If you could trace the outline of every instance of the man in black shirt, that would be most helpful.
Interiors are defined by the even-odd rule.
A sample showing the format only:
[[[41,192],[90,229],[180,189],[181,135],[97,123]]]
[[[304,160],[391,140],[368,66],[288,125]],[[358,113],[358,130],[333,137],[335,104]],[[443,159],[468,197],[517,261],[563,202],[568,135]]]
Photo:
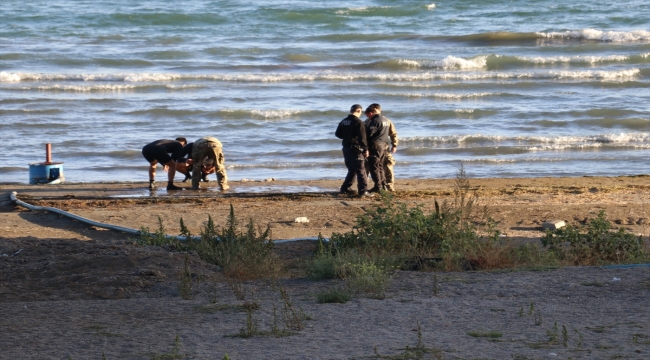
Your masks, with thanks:
[[[165,171],[168,171],[168,181],[167,190],[181,190],[182,188],[175,186],[173,182],[176,170],[176,161],[184,146],[187,142],[185,138],[180,137],[175,140],[168,140],[164,139],[155,141],[144,146],[141,153],[150,164],[149,171],[149,188],[151,189],[155,188],[155,181],[156,167],[158,163],[162,164]]]
[[[377,192],[387,189],[386,179],[384,171],[384,165],[387,146],[391,145],[388,133],[389,129],[389,124],[387,119],[383,117],[375,107],[371,106],[366,109],[365,114],[368,119],[366,122],[366,132],[369,149],[369,155],[368,159],[371,176],[375,186],[369,192]]]
[[[368,157],[368,145],[366,137],[366,130],[364,124],[359,118],[362,112],[362,105],[355,104],[351,107],[349,115],[339,123],[334,135],[342,140],[342,150],[346,167],[348,171],[340,190],[341,193],[348,193],[353,192],[351,188],[356,174],[357,181],[358,197],[373,196],[367,192],[368,183],[365,168],[365,158]]]

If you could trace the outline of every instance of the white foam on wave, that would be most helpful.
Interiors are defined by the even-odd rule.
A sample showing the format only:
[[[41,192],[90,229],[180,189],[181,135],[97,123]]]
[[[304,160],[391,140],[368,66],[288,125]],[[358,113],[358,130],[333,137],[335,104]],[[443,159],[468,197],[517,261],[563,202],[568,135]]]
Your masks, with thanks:
[[[131,73],[123,74],[119,73],[111,74],[54,74],[32,73],[20,73],[15,75],[19,76],[20,80],[27,81],[83,81],[87,82],[100,81],[113,81],[136,82],[159,82],[175,80],[182,78],[184,75],[172,73],[147,73],[137,74]]]
[[[476,69],[485,68],[487,65],[487,56],[480,56],[470,59],[465,59],[449,55],[442,60],[420,60],[398,59],[398,64],[416,68],[425,67],[431,68],[452,69]]]
[[[292,116],[301,113],[306,112],[299,110],[252,110],[251,112],[253,116],[260,117],[267,119],[274,118],[284,118]]]
[[[459,113],[474,113],[475,110],[473,109],[455,109],[454,112]]]
[[[75,85],[65,85],[55,84],[53,85],[23,86],[15,87],[12,88],[14,89],[26,91],[32,90],[47,91],[57,91],[80,92],[107,91],[115,92],[136,90],[137,89],[146,89],[150,87],[146,85],[108,84]],[[172,90],[179,90],[204,87],[199,85],[174,85],[168,84],[163,87]]]
[[[641,71],[637,68],[622,70],[549,71],[536,71],[522,72],[518,71],[506,72],[481,71],[464,73],[431,71],[416,73],[375,73],[353,72],[333,72],[291,73],[257,74],[253,73],[243,74],[189,74],[167,73],[119,74],[55,74],[21,73],[4,76],[11,81],[73,81],[96,82],[104,81],[127,82],[167,82],[177,80],[198,80],[236,82],[259,82],[264,83],[302,81],[344,81],[367,80],[393,81],[468,80],[501,79],[549,78],[563,79],[570,78],[603,79],[620,78],[637,76]],[[470,62],[468,66],[484,66],[476,59]],[[452,63],[462,66],[463,62],[447,59]]]
[[[650,40],[650,31],[642,30],[634,30],[626,32],[624,31],[604,31],[593,29],[582,29],[584,30],[579,30],[559,32],[538,32],[537,34],[542,37],[549,38],[571,38],[602,41],[617,42],[625,42],[646,41]]]
[[[434,3],[426,5],[427,10],[434,10],[436,8],[436,4]]]
[[[585,144],[592,144],[599,147],[603,144],[627,144],[637,146],[643,146],[650,145],[650,133],[611,133],[609,134],[600,134],[581,136],[511,136],[489,135],[475,134],[440,136],[418,137],[400,137],[400,141],[406,143],[430,142],[435,143],[506,143],[506,142],[523,144],[527,143],[534,144],[539,144],[551,146],[557,145],[578,146]]]
[[[517,56],[516,58],[520,60],[537,64],[569,63],[583,63],[592,64],[600,62],[619,62],[629,60],[631,56],[621,55],[597,56],[585,56],[580,55],[576,56],[565,56],[543,57],[531,57]]]
[[[451,93],[387,93],[386,96],[396,96],[412,98],[429,98],[452,99],[458,99],[475,98],[491,96],[498,96],[504,93],[495,93],[483,92],[481,93],[455,94]]]
[[[335,13],[335,14],[340,15],[348,15],[352,12],[363,12],[368,11],[368,7],[354,7],[350,8],[342,10],[337,10]]]
[[[602,143],[593,143],[589,144],[557,144],[538,146],[529,147],[525,147],[526,150],[533,152],[554,151],[558,151],[576,149],[581,149],[598,148],[602,147]]]
[[[334,13],[337,15],[349,15],[354,12],[367,12],[371,10],[372,9],[386,9],[395,7],[393,6],[383,6],[373,7],[364,6],[360,7],[353,7],[341,10],[338,10]]]
[[[135,85],[113,84],[106,84],[87,86],[65,85],[57,85],[44,86],[26,87],[22,87],[21,90],[29,90],[36,89],[42,91],[60,91],[81,92],[104,91],[110,91],[115,92],[131,90],[135,89],[137,87]]]
[[[460,69],[468,69],[485,68],[487,64],[487,56],[479,56],[468,60],[452,56],[448,56],[441,61],[443,69],[451,69],[455,68]]]
[[[21,77],[17,74],[3,71],[1,72],[0,73],[0,82],[19,82],[21,81]]]
[[[640,73],[640,69],[627,69],[629,70],[605,71],[551,71],[550,74],[552,76],[559,79],[570,78],[574,79],[577,78],[587,78],[604,79],[621,78],[634,77]]]

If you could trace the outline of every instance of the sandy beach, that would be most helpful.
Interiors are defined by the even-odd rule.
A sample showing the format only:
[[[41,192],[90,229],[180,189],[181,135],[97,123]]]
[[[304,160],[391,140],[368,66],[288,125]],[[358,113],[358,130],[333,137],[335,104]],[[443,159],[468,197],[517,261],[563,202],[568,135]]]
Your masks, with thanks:
[[[144,183],[93,183],[52,186],[0,185],[0,301],[4,310],[0,319],[0,352],[4,357],[18,359],[164,358],[221,359],[226,353],[233,359],[285,359],[412,358],[414,346],[427,358],[479,358],[502,359],[555,358],[607,358],[644,359],[650,357],[650,312],[643,301],[650,295],[650,267],[619,269],[595,267],[565,268],[541,271],[438,273],[397,271],[384,301],[360,297],[344,304],[317,304],[314,295],[338,281],[312,282],[289,272],[281,282],[295,305],[307,314],[304,329],[284,337],[267,336],[235,337],[247,322],[240,305],[253,297],[260,305],[254,316],[261,331],[272,327],[274,306],[279,309],[282,302],[276,286],[263,281],[244,283],[248,300],[238,300],[215,266],[203,262],[194,254],[189,254],[191,272],[201,281],[194,300],[182,300],[178,288],[179,274],[183,271],[185,255],[164,248],[135,246],[131,235],[83,224],[55,214],[27,210],[10,203],[7,195],[14,190],[21,200],[35,205],[56,207],[93,220],[136,229],[146,227],[155,231],[160,217],[168,234],[178,234],[180,217],[195,235],[210,215],[217,225],[224,225],[231,204],[241,222],[251,219],[260,227],[270,226],[272,240],[306,238],[352,230],[356,217],[379,200],[362,200],[338,193],[339,181],[304,181],[231,182],[232,190],[221,194],[213,183],[204,191],[159,192],[150,194]],[[471,184],[504,236],[519,241],[539,241],[543,221],[560,220],[578,226],[605,209],[609,220],[633,233],[648,236],[648,176],[622,177],[470,179]],[[395,200],[433,209],[433,202],[453,199],[453,179],[398,180]],[[293,265],[310,256],[314,242],[302,241],[275,246],[278,255]],[[308,217],[309,223],[294,223],[296,217]],[[216,294],[216,304],[210,304],[211,295]]]

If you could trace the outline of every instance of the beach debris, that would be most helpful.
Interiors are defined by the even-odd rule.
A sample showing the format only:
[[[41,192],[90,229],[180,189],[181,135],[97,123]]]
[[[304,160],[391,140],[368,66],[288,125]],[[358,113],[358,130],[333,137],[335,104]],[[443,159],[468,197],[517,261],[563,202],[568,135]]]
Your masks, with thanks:
[[[566,226],[566,223],[562,220],[550,220],[552,221],[547,221],[542,224],[542,229],[556,230]]]
[[[620,281],[622,279],[615,277],[611,280],[614,282]]]
[[[276,179],[271,177],[272,178],[268,178],[261,181],[265,182],[269,182],[276,181]]]
[[[0,256],[5,257],[12,257],[17,255],[23,251],[22,247],[21,249],[20,249],[14,253],[10,255],[8,254],[0,254]]]
[[[241,182],[252,182],[255,180],[244,178],[243,179],[242,177]]]
[[[296,223],[309,223],[309,219],[306,217],[298,217],[293,221]]]

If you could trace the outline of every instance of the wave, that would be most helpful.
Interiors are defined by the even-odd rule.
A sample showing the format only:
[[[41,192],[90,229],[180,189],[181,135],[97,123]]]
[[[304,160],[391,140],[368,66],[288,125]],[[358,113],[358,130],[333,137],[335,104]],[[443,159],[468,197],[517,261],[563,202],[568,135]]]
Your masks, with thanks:
[[[650,143],[650,133],[613,133],[609,134],[601,134],[582,136],[511,136],[489,135],[476,134],[462,135],[439,136],[419,137],[410,137],[400,138],[400,143],[406,146],[443,146],[446,144],[457,145],[461,144],[472,145],[510,143],[541,144],[564,144],[568,145],[582,143],[594,143],[599,144],[618,143],[622,144],[629,143]]]
[[[23,115],[27,114],[32,115],[52,115],[56,114],[63,113],[63,110],[59,109],[0,109],[0,115],[16,115],[14,114]]]
[[[536,34],[543,38],[558,38],[579,39],[600,41],[609,42],[627,42],[650,41],[650,31],[643,30],[621,31],[604,31],[593,29],[584,29],[582,30],[578,30],[558,32],[537,32]]]
[[[491,44],[495,43],[502,44],[522,42],[535,42],[539,40],[550,39],[563,39],[579,41],[585,40],[592,41],[626,43],[633,42],[646,41],[650,41],[650,31],[644,30],[620,31],[605,31],[586,28],[588,29],[547,32],[542,31],[536,32],[491,32],[453,36],[422,36],[421,38],[426,40],[441,41],[450,41],[469,42]]]
[[[137,85],[115,84],[101,84],[79,85],[65,85],[56,84],[52,85],[18,86],[7,87],[3,88],[8,90],[31,91],[35,90],[40,91],[65,92],[83,93],[102,92],[130,92],[141,91],[164,90],[171,91],[203,88],[206,86],[200,85],[177,85],[173,84],[159,85]]]
[[[340,168],[342,165],[342,160],[338,160],[336,161],[331,161],[317,162],[313,161],[297,162],[292,162],[288,163],[282,162],[269,162],[257,164],[246,164],[226,163],[226,169],[251,169],[266,168],[273,169],[296,168],[320,168],[324,167],[331,168]],[[337,153],[337,157],[341,157],[340,149]]]
[[[458,99],[466,99],[486,97],[495,96],[520,96],[517,94],[495,93],[482,92],[484,93],[470,93],[464,94],[442,93],[387,93],[383,95],[388,96],[399,97],[416,98],[434,98],[451,100]]]
[[[464,70],[471,69],[478,69],[485,68],[487,64],[487,60],[488,56],[480,56],[468,59],[452,56],[451,55],[441,60],[420,60],[398,59],[385,61],[362,65],[362,67],[378,67],[392,69],[426,68],[443,69],[460,69]]]
[[[629,78],[642,74],[646,75],[650,69],[635,69],[615,70],[537,71],[526,72],[520,71],[503,72],[495,71],[465,73],[451,72],[435,72],[431,71],[415,73],[373,73],[351,72],[329,72],[256,74],[188,74],[166,73],[120,74],[95,74],[91,75],[79,74],[56,74],[14,73],[0,72],[0,82],[39,81],[71,81],[98,82],[102,81],[125,82],[166,82],[178,80],[193,80],[235,82],[262,82],[323,81],[347,81],[362,80],[385,81],[411,81],[509,79],[600,79]],[[113,84],[108,84],[105,89],[113,89]],[[59,89],[67,89],[65,85],[57,85]],[[69,88],[71,91],[77,89],[73,86]],[[85,90],[82,86],[79,90]],[[191,87],[196,85],[186,85]]]
[[[20,172],[24,172],[28,170],[28,168],[26,167],[6,166],[2,166],[4,167],[0,167],[0,173],[6,173],[15,172],[13,173]]]
[[[536,57],[497,55],[499,54],[482,55],[466,59],[449,55],[441,60],[436,60],[394,59],[376,62],[362,64],[351,66],[354,68],[361,68],[365,69],[382,68],[393,70],[426,69],[459,70],[486,69],[498,69],[509,66],[512,67],[528,67],[542,65],[567,64],[590,65],[598,63],[614,63],[643,64],[650,63],[650,53],[643,53],[636,55],[617,55],[597,56],[585,55],[563,56]]]
[[[309,116],[322,115],[324,111],[298,110],[285,110],[281,109],[275,110],[261,110],[225,109],[221,109],[213,111],[183,109],[169,109],[155,108],[150,109],[131,111],[126,113],[127,115],[146,116],[160,117],[161,116],[186,117],[201,117],[212,118],[212,117],[228,119],[260,119],[265,120],[290,118],[296,116]]]

